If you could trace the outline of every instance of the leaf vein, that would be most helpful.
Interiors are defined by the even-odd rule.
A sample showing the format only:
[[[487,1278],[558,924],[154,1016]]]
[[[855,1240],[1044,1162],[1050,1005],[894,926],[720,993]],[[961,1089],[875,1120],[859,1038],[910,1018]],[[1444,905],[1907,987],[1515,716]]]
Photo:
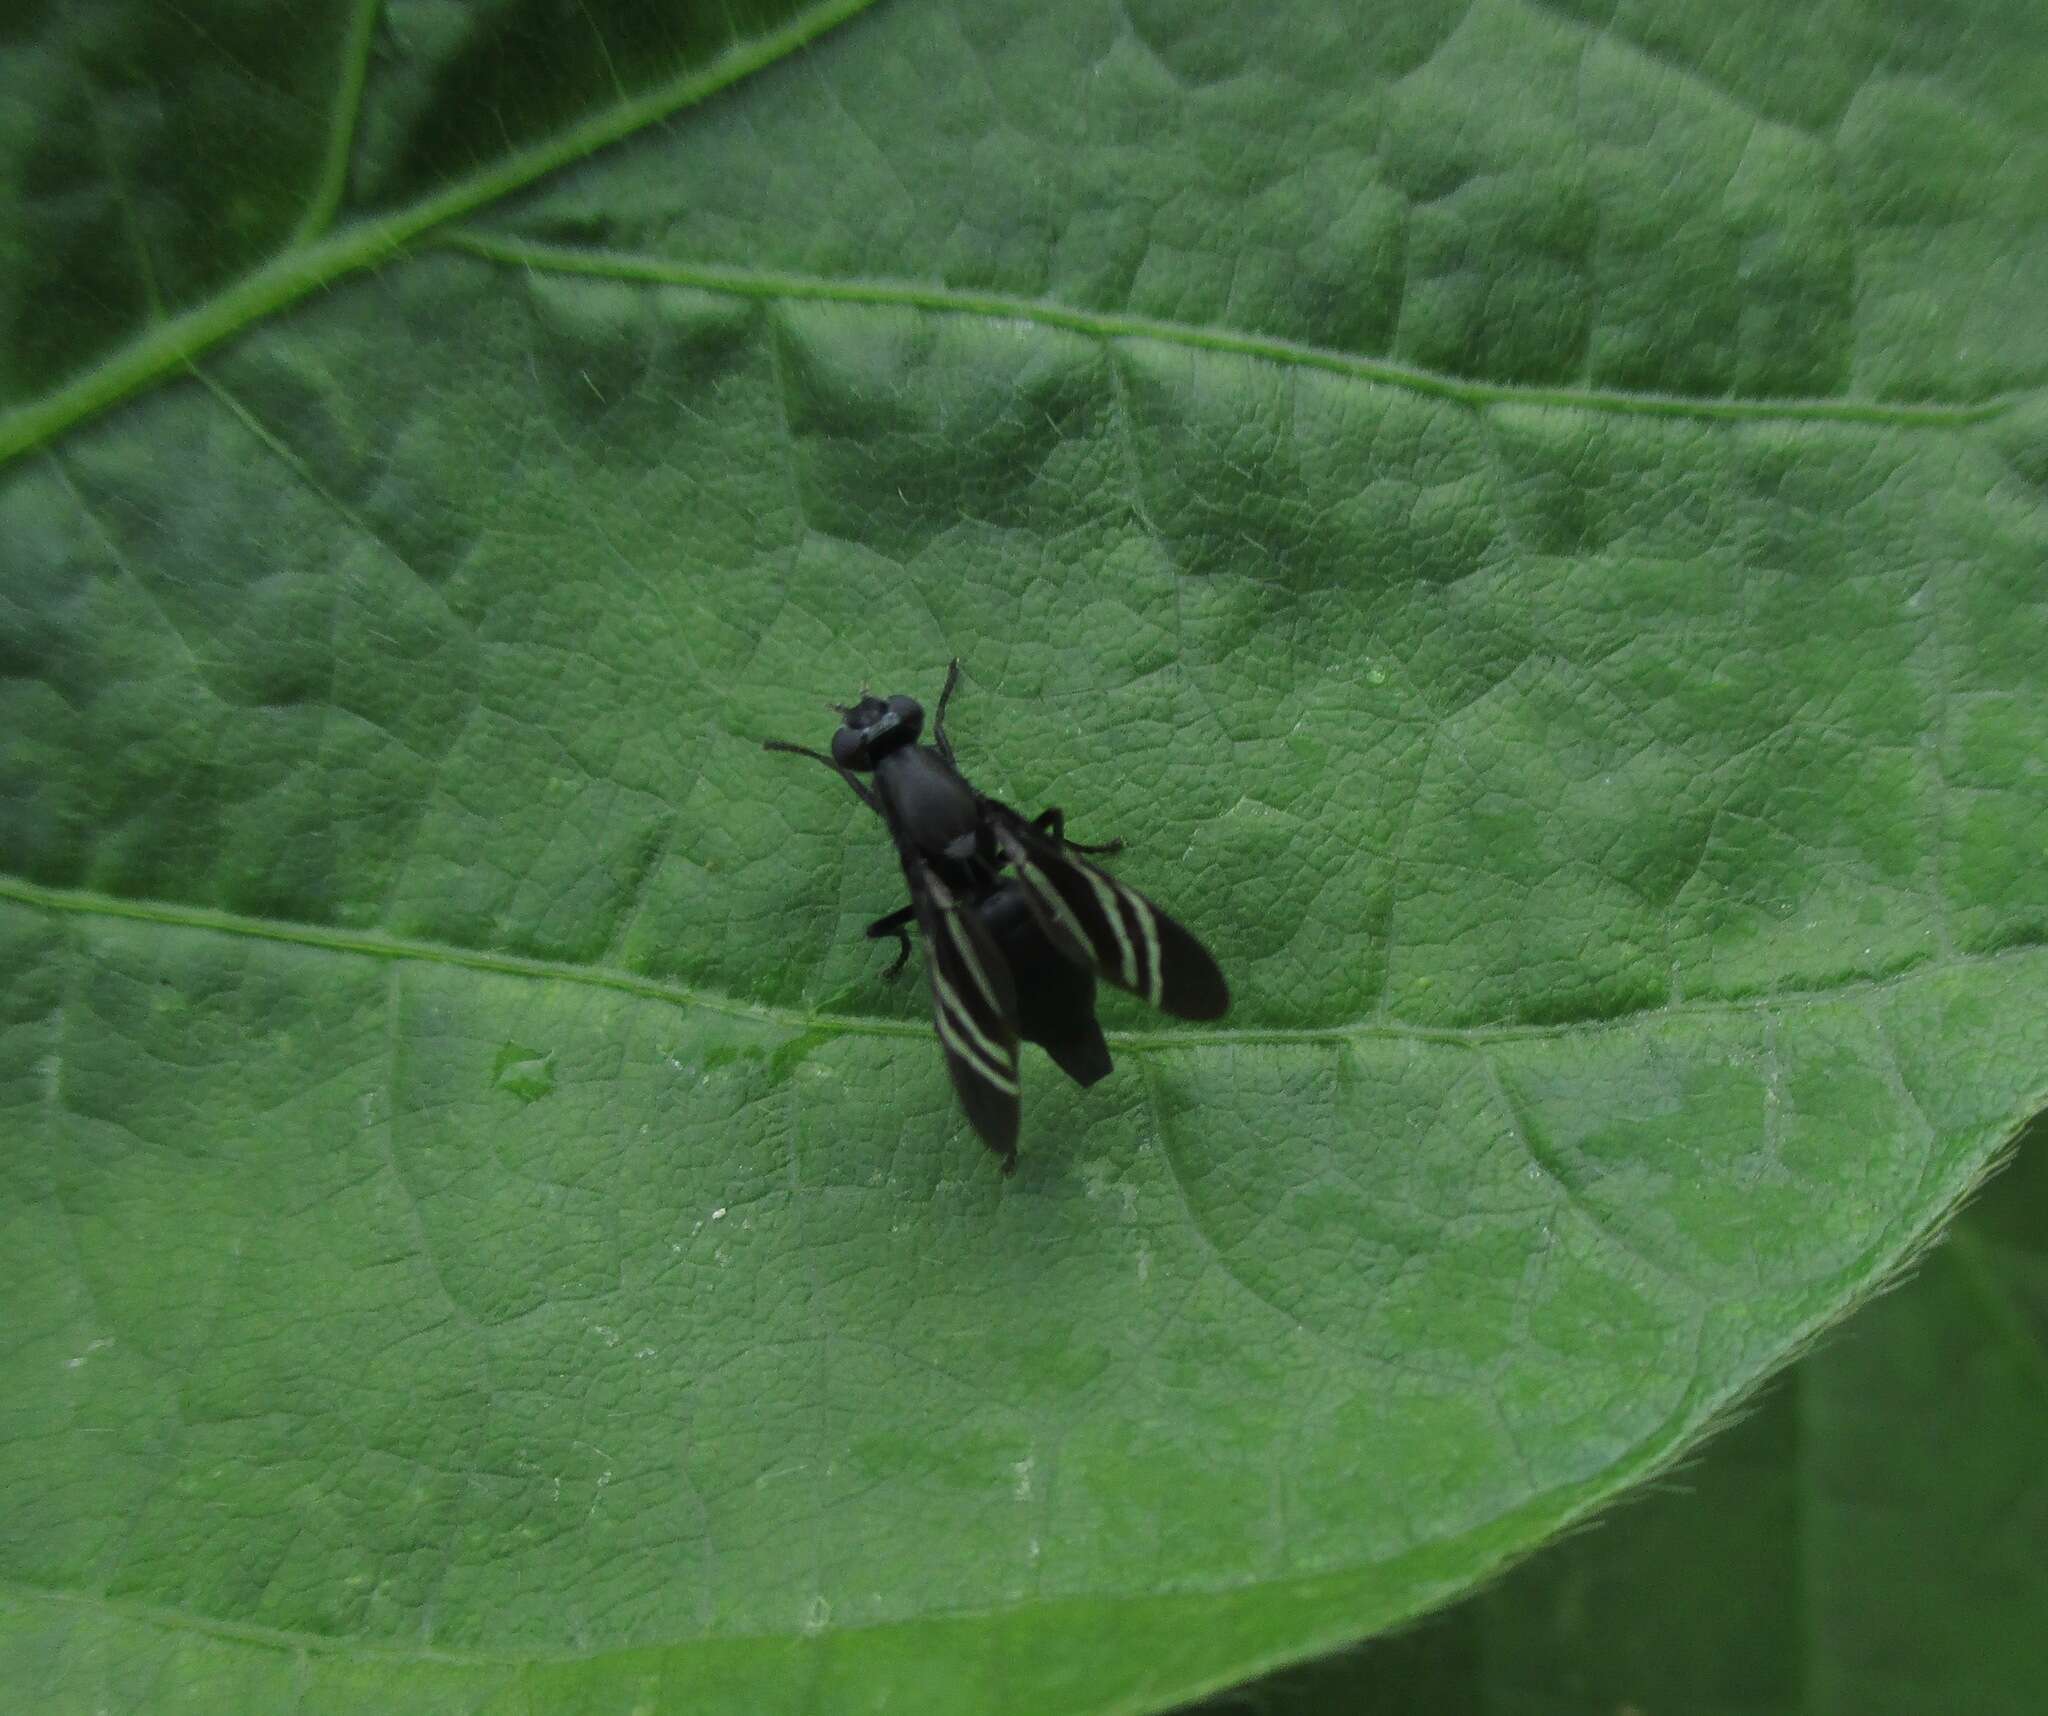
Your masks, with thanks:
[[[160,928],[232,935],[353,956],[437,964],[495,975],[583,985],[725,1014],[794,1031],[922,1039],[929,1028],[922,1020],[830,1013],[743,1000],[660,977],[588,963],[580,964],[415,938],[244,914],[204,906],[121,897],[0,875],[0,898],[34,909],[137,922]],[[1680,1019],[1741,1017],[1883,995],[1904,985],[1959,971],[1985,971],[2032,962],[2048,943],[2016,940],[1993,952],[1919,961],[1883,975],[1847,980],[1828,988],[1777,990],[1744,997],[1634,1008],[1602,1017],[1439,1026],[1367,1017],[1326,1026],[1187,1029],[1105,1033],[1113,1044],[1140,1052],[1232,1045],[1292,1045],[1376,1039],[1464,1045],[1578,1036]]]
[[[1473,380],[1377,357],[1358,355],[1269,334],[1076,307],[1048,300],[908,280],[826,278],[528,241],[465,228],[438,234],[436,245],[500,265],[636,284],[685,287],[753,299],[919,310],[1029,324],[1106,341],[1144,341],[1310,369],[1435,397],[1476,410],[1503,405],[1660,417],[1693,417],[1745,421],[1817,421],[1889,428],[1960,428],[2002,417],[2033,390],[2023,389],[1982,399],[1912,403],[1796,397],[1750,399]]]
[[[799,50],[825,31],[868,8],[875,0],[826,0],[780,29],[735,46],[708,65],[690,69],[618,105],[600,110],[552,138],[509,154],[496,165],[388,216],[350,224],[315,242],[294,243],[214,296],[178,315],[154,322],[128,344],[39,400],[0,415],[0,467],[129,397],[187,369],[200,353],[323,287],[400,255],[418,239],[715,94]]]

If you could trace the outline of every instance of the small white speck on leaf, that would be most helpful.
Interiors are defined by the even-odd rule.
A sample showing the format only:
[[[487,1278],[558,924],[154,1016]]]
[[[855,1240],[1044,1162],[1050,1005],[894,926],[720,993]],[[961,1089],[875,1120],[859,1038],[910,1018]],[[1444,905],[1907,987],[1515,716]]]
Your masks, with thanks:
[[[113,1337],[100,1337],[88,1343],[84,1352],[65,1361],[65,1368],[75,1370],[84,1366],[92,1355],[114,1344]]]

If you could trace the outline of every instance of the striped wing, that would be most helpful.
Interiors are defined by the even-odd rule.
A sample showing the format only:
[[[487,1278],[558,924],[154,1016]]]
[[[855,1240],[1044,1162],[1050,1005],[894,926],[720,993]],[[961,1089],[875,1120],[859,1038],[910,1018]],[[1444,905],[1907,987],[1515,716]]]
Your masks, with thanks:
[[[1228,986],[1213,956],[1191,932],[1144,896],[1088,862],[1007,807],[985,800],[999,847],[1013,865],[1042,928],[1065,953],[1092,964],[1103,979],[1137,995],[1169,1014],[1193,1020],[1219,1019],[1229,1007]]]
[[[935,1025],[962,1108],[987,1145],[1003,1159],[1006,1172],[1014,1167],[1019,1126],[1018,1016],[1012,976],[1001,953],[972,911],[967,909],[941,879],[914,856],[905,860],[925,946]]]

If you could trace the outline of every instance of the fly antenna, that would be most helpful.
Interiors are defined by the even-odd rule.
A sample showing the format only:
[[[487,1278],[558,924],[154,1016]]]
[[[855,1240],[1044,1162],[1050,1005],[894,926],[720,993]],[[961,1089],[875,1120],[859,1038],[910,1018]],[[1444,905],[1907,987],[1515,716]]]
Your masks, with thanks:
[[[819,762],[840,776],[862,801],[880,814],[880,803],[871,791],[853,773],[842,766],[834,759],[814,749],[784,741],[768,740],[762,742],[763,750],[803,756]]]

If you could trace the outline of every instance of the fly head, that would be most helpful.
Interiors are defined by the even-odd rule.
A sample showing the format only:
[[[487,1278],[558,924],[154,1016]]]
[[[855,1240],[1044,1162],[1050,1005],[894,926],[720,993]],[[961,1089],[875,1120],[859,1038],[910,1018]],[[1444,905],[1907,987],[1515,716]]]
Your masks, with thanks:
[[[839,709],[844,722],[834,735],[831,747],[832,760],[842,768],[863,773],[872,771],[881,759],[905,745],[915,744],[923,729],[923,707],[912,697],[897,695],[885,700],[865,695],[853,706]]]

